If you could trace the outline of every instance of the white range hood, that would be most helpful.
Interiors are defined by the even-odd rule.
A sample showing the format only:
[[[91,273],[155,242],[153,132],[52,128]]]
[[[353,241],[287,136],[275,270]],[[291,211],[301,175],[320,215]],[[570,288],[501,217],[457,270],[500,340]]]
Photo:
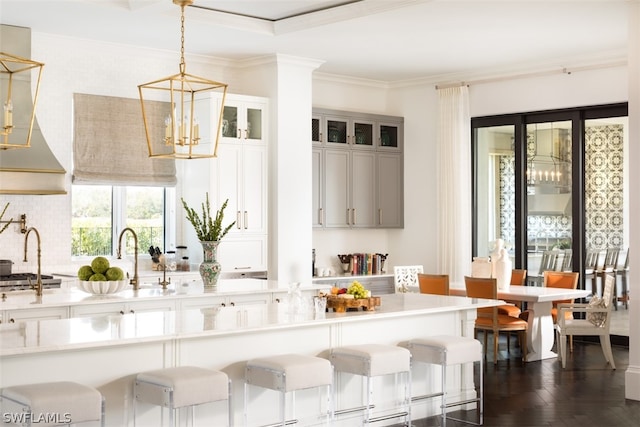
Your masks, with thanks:
[[[31,147],[4,150],[0,150],[0,194],[67,194],[64,186],[66,172],[49,148],[39,127],[36,116],[32,132]],[[0,24],[0,51],[27,58],[31,58],[31,29]],[[12,99],[14,107],[14,121],[18,123],[20,114],[29,114],[32,106],[31,82],[28,73],[20,73],[26,76],[19,79],[14,78],[12,89]],[[7,96],[8,78],[7,73],[2,73],[0,84],[0,98],[3,104]],[[15,127],[14,134],[23,133],[26,141],[27,129],[22,129]]]

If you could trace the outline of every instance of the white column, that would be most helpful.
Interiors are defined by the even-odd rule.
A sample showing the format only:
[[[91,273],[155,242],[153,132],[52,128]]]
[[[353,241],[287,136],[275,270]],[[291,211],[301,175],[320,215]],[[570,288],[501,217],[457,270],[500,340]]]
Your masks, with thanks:
[[[638,302],[640,295],[640,281],[633,279],[640,276],[640,225],[637,221],[630,224],[630,262],[629,293],[633,299],[629,306],[629,364],[625,376],[625,395],[626,399],[640,400],[640,306]],[[628,29],[629,33],[628,62],[629,96],[628,102],[629,108],[629,164],[634,166],[636,160],[640,160],[640,2],[629,3],[629,16]],[[629,173],[629,189],[630,217],[634,218],[640,210],[640,168],[631,167]]]
[[[275,136],[270,143],[270,206],[269,213],[271,227],[269,231],[269,278],[287,282],[310,282],[312,275],[312,225],[311,221],[312,203],[311,123],[312,105],[312,73],[322,62],[283,55],[276,55],[276,98],[270,111]]]

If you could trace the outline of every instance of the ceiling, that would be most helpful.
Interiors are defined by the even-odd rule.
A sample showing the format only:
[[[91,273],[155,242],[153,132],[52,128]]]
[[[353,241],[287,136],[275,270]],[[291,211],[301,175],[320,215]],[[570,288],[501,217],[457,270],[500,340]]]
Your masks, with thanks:
[[[324,61],[318,71],[323,73],[390,83],[409,82],[420,80],[439,82],[467,81],[496,75],[620,64],[626,60],[628,15],[628,1],[622,0],[507,0],[219,0],[197,0],[185,10],[185,53],[211,56],[240,61],[277,53],[309,58]],[[37,33],[46,33],[175,51],[180,49],[180,8],[168,0],[0,0],[0,23],[28,27]]]

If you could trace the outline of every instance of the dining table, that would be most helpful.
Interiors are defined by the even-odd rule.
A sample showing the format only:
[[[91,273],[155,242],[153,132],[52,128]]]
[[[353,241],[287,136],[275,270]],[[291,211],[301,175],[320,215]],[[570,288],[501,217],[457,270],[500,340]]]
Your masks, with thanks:
[[[527,302],[527,311],[531,311],[528,317],[527,343],[529,351],[527,355],[527,363],[557,357],[557,353],[552,351],[555,335],[555,329],[551,313],[553,302],[558,301],[582,298],[591,294],[589,290],[579,289],[569,289],[546,287],[524,286],[511,285],[506,289],[498,289],[497,298],[502,300]],[[450,295],[466,296],[466,291],[463,283],[451,283],[450,288]]]

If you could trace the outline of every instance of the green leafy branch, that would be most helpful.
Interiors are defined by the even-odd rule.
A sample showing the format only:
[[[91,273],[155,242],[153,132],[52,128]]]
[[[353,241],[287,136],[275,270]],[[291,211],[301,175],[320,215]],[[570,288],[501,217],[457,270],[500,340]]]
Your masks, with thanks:
[[[234,221],[223,229],[222,223],[224,216],[224,210],[228,203],[228,198],[223,204],[220,209],[216,212],[215,218],[211,216],[210,209],[210,205],[208,193],[206,193],[206,202],[202,204],[202,216],[199,216],[195,209],[189,207],[182,197],[181,200],[186,213],[186,217],[193,226],[200,241],[220,241],[237,222]]]

